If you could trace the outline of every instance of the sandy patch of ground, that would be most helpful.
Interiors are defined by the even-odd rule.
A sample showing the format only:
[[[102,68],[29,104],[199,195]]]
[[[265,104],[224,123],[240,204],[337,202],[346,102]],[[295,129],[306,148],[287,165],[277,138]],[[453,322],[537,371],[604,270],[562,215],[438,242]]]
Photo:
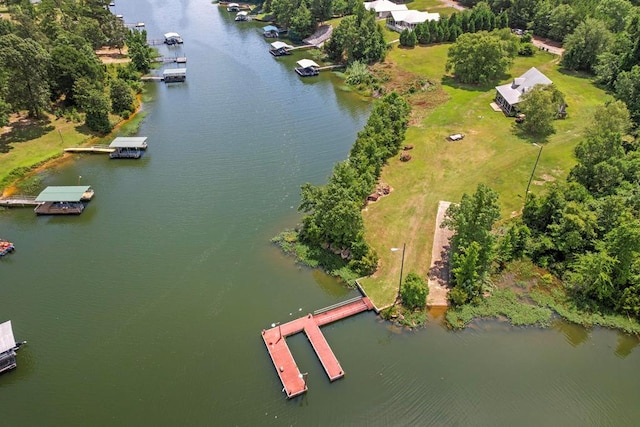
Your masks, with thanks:
[[[126,46],[121,49],[110,48],[106,47],[95,51],[99,58],[104,64],[117,63],[126,63],[131,61],[127,54],[127,50]]]
[[[448,305],[447,296],[449,290],[448,286],[449,268],[449,261],[450,239],[453,234],[452,230],[445,228],[441,228],[441,224],[445,217],[446,211],[451,202],[441,201],[439,203],[434,234],[431,262],[428,279],[429,293],[426,304],[430,307],[438,306],[443,307]]]
[[[533,45],[539,48],[543,48],[547,51],[554,54],[558,55],[562,55],[564,53],[564,49],[561,43],[538,37],[539,36],[533,36],[532,41]]]

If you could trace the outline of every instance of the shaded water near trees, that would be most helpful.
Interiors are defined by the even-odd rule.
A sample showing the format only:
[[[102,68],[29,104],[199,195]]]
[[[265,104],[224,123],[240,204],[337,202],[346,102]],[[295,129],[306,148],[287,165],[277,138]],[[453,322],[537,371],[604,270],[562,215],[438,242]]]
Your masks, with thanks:
[[[0,321],[12,319],[17,339],[30,341],[18,354],[18,369],[0,377],[0,414],[7,425],[465,425],[632,425],[640,416],[640,381],[638,339],[603,329],[588,330],[560,322],[547,330],[514,328],[498,322],[485,322],[461,332],[448,332],[437,319],[419,331],[400,331],[368,312],[322,329],[345,370],[346,378],[330,384],[303,334],[288,340],[301,371],[308,372],[309,394],[287,402],[259,334],[263,328],[356,295],[323,273],[297,267],[268,241],[272,236],[298,222],[299,185],[305,182],[324,183],[335,163],[345,158],[371,106],[353,94],[340,92],[329,74],[303,81],[291,69],[304,52],[275,60],[269,53],[258,23],[235,23],[232,14],[205,1],[153,1],[117,2],[115,13],[124,14],[126,22],[144,21],[151,40],[168,31],[178,31],[186,41],[182,47],[161,47],[164,56],[187,55],[188,76],[185,84],[147,86],[154,94],[139,134],[149,137],[149,154],[140,161],[111,161],[105,156],[86,156],[42,176],[49,185],[92,184],[97,194],[81,217],[36,217],[30,209],[0,212],[0,236],[16,242],[17,251],[0,261]]]

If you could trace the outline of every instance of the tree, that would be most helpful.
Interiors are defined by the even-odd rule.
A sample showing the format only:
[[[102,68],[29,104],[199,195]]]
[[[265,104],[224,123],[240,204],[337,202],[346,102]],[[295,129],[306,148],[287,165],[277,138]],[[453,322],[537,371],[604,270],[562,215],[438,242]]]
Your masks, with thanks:
[[[333,0],[312,0],[311,5],[311,9],[313,17],[316,21],[321,23],[331,18],[333,13]]]
[[[49,106],[49,85],[47,80],[50,61],[50,57],[42,45],[32,39],[23,39],[13,33],[0,37],[0,68],[6,73],[8,90],[5,100],[15,109],[27,109],[30,117],[40,118],[43,110]]]
[[[129,115],[133,110],[134,97],[132,91],[127,82],[121,79],[114,79],[110,85],[110,92],[111,108],[114,113]]]
[[[628,0],[599,0],[595,11],[595,17],[606,23],[607,28],[614,33],[622,32],[625,28],[626,23],[626,19],[633,6]]]
[[[479,243],[474,241],[468,246],[453,255],[453,263],[452,274],[456,288],[462,289],[467,298],[466,302],[470,299],[476,298],[481,296],[482,283],[481,280],[486,267],[480,263],[480,247]]]
[[[532,27],[535,20],[536,13],[542,0],[513,0],[511,7],[508,10],[510,23],[513,28],[528,29]]]
[[[597,57],[606,50],[613,40],[611,33],[602,22],[594,19],[588,19],[580,24],[579,24],[575,31],[566,37],[564,43],[565,52],[562,57],[561,65],[569,69],[593,72],[594,68],[597,63]]]
[[[616,97],[626,104],[632,119],[636,125],[640,124],[640,66],[635,65],[630,71],[624,71],[620,73],[614,85]]]
[[[566,36],[572,33],[580,22],[573,8],[568,4],[561,4],[553,9],[549,17],[549,28],[548,37],[554,40],[562,42]]]
[[[497,36],[497,32],[489,33],[485,31],[475,33],[461,34],[449,50],[446,67],[447,71],[453,71],[456,78],[463,83],[477,83],[484,84],[496,80],[504,73],[511,62],[511,58],[517,53],[517,48],[512,55],[510,41]]]
[[[51,51],[51,73],[52,93],[54,98],[64,97],[65,101],[68,105],[74,105],[73,92],[73,87],[77,79],[82,78],[86,78],[93,81],[103,81],[105,74],[104,67],[90,46],[81,38],[77,36],[69,34],[65,34],[57,39],[55,45]]]
[[[357,7],[354,15],[348,16],[342,19],[336,30],[333,31],[332,36],[325,45],[325,50],[329,58],[335,62],[343,62],[349,64],[354,61],[360,61],[366,64],[371,64],[375,62],[382,61],[386,55],[387,47],[381,27],[375,22],[375,13],[372,11],[366,11],[361,2]]]
[[[562,93],[553,85],[537,85],[521,96],[521,100],[518,105],[519,110],[527,117],[523,122],[519,124],[524,132],[533,135],[541,137],[545,137],[555,132],[553,126],[553,122],[558,116],[559,111],[565,105]]]
[[[415,32],[407,29],[404,29],[400,34],[400,44],[401,46],[410,47],[415,47],[415,46],[417,42],[417,38]]]
[[[292,14],[290,25],[290,30],[292,33],[293,38],[302,39],[307,37],[314,33],[316,27],[316,23],[311,12],[307,6],[305,1],[303,0],[298,8]]]
[[[498,194],[486,185],[480,184],[472,196],[463,194],[460,204],[451,204],[447,210],[445,219],[441,227],[449,227],[454,233],[451,240],[453,256],[452,270],[459,267],[461,262],[470,262],[467,258],[471,249],[468,249],[474,242],[478,244],[477,251],[477,271],[480,275],[487,271],[493,259],[495,238],[492,232],[493,225],[500,217],[500,210],[497,202]]]
[[[85,78],[79,78],[74,85],[74,91],[78,104],[86,114],[85,121],[88,128],[94,131],[102,133],[106,133],[110,131],[112,127],[109,121],[110,102],[102,89],[102,82],[95,82]]]
[[[417,274],[411,271],[405,278],[401,288],[401,299],[404,306],[411,310],[426,307],[426,299],[430,290],[422,278]]]

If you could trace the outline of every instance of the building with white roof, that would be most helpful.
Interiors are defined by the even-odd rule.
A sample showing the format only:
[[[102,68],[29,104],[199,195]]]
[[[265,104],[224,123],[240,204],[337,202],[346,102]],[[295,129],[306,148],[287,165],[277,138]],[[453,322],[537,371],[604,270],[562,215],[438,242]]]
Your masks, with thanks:
[[[376,14],[376,19],[383,19],[388,17],[392,11],[407,11],[408,9],[406,5],[402,4],[397,4],[392,2],[388,0],[375,0],[377,1],[364,2],[365,10],[373,10]]]
[[[391,29],[400,32],[406,29],[411,30],[417,25],[429,21],[439,21],[440,17],[439,13],[432,13],[413,10],[407,10],[403,11],[399,10],[400,11],[392,11],[387,18],[387,26]]]
[[[520,101],[521,96],[537,85],[549,85],[554,83],[542,73],[534,67],[532,67],[520,77],[516,78],[510,83],[496,87],[496,94],[495,101],[507,115],[514,115],[517,111],[517,105]]]

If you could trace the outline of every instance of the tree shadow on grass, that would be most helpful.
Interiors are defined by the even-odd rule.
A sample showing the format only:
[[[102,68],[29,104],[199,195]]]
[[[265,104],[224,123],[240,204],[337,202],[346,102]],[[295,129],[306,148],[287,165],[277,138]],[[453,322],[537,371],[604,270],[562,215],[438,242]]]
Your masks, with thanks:
[[[525,131],[519,124],[514,121],[512,128],[512,133],[516,136],[522,140],[532,144],[538,144],[542,145],[547,144],[549,135],[537,135],[531,134]]]
[[[454,76],[448,75],[444,75],[441,81],[443,86],[448,86],[452,88],[466,90],[466,91],[483,92],[487,92],[495,89],[496,86],[499,82],[510,78],[510,75],[504,73],[500,78],[493,81],[482,84],[462,83],[456,80]]]
[[[0,136],[0,153],[7,153],[12,149],[11,145],[14,144],[28,141],[39,138],[54,129],[49,120],[43,119],[40,120],[24,118],[15,122],[10,125],[10,130]]]
[[[592,81],[593,83],[595,81],[595,77],[594,75],[584,71],[580,71],[568,69],[564,67],[559,67],[558,70],[559,73],[568,76],[581,79],[588,80]]]

